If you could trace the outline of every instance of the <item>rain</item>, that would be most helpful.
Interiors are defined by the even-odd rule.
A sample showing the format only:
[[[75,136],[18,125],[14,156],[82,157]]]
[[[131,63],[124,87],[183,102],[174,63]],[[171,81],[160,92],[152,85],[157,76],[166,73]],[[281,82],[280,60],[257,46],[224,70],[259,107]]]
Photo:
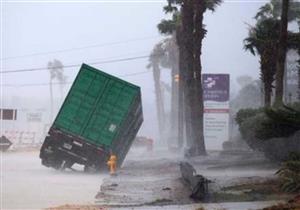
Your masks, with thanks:
[[[230,210],[300,208],[300,58],[300,1],[293,0],[236,1],[232,0],[125,0],[59,1],[23,0],[19,1],[1,0],[0,7],[1,26],[0,63],[0,151],[1,174],[0,209],[40,209],[57,210],[80,209],[86,210],[97,209],[188,209],[195,210],[226,209]]]

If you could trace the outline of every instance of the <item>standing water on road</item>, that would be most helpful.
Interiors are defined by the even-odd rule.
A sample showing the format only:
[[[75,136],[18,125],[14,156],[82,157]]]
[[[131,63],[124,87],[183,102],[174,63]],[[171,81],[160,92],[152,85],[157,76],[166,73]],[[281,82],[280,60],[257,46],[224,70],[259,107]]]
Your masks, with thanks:
[[[2,153],[2,170],[1,174],[2,184],[2,209],[38,209],[70,203],[83,204],[93,204],[95,195],[99,191],[99,187],[102,183],[103,179],[109,175],[102,174],[85,174],[81,171],[57,171],[53,169],[42,166],[37,151],[32,152],[20,152]]]

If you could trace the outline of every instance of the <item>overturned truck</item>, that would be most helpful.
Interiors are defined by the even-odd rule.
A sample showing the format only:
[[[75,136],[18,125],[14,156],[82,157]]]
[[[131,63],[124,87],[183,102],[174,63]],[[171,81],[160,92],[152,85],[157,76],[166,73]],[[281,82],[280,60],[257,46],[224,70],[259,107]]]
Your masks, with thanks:
[[[110,153],[116,154],[118,159],[118,166],[121,166],[140,127],[143,121],[143,117],[141,101],[141,92],[139,87],[103,72],[90,66],[83,64],[75,80],[50,129],[40,150],[40,157],[43,165],[57,169],[71,168],[74,163],[84,165],[84,171],[99,170],[106,168],[106,161],[108,160]]]

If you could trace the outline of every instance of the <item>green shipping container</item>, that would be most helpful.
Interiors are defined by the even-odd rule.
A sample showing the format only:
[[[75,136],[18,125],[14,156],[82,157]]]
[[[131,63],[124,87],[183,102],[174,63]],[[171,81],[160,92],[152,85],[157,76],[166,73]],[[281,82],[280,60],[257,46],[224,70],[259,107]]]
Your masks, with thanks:
[[[143,120],[141,102],[141,92],[139,87],[87,65],[83,64],[52,126],[49,132],[50,136],[52,135],[55,140],[70,144],[68,153],[74,153],[78,156],[88,156],[87,151],[72,150],[76,145],[85,144],[102,150],[106,155],[111,151],[118,154],[120,159],[123,161],[136,134]],[[71,137],[74,141],[68,140],[66,136]],[[62,146],[61,150],[67,150],[68,148]],[[41,150],[41,156],[43,156],[44,151]],[[61,133],[57,136],[55,133]],[[64,156],[60,159],[66,159]],[[82,158],[89,159],[87,157]]]

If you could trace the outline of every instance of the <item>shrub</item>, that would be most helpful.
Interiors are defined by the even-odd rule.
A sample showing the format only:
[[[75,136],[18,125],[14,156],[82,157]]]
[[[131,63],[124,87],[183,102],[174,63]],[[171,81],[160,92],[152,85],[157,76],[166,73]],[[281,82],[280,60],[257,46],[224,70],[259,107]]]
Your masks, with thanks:
[[[285,106],[285,107],[277,109],[270,108],[262,109],[264,108],[254,109],[245,109],[239,110],[236,116],[236,121],[239,126],[242,137],[246,140],[250,138],[256,138],[260,140],[265,140],[278,137],[286,137],[290,136],[300,129],[300,112],[294,108]]]
[[[261,130],[261,127],[264,121],[268,120],[264,113],[261,113],[254,116],[250,117],[243,121],[239,127],[239,129],[243,138],[249,146],[251,148],[255,150],[261,150],[262,145],[262,141],[258,138],[257,137],[256,133],[257,135],[258,130]]]
[[[267,140],[263,141],[263,151],[266,157],[272,160],[277,161],[285,161],[289,158],[289,154],[295,152],[299,152],[300,150],[300,141],[299,143],[300,135],[300,130],[296,132],[295,133],[295,134],[289,137],[272,138],[272,139]]]
[[[300,192],[300,154],[298,153],[291,153],[289,158],[287,161],[283,162],[282,167],[275,173],[278,174],[281,180],[281,189],[286,192]]]
[[[280,161],[286,158],[289,152],[294,151],[298,151],[300,147],[299,137],[300,125],[300,103],[286,106],[276,109],[272,108],[247,109],[239,110],[236,116],[236,122],[238,123],[240,132],[242,137],[248,145],[252,149],[264,152],[264,153],[269,159]]]
[[[249,118],[254,116],[258,114],[263,112],[264,109],[263,108],[255,109],[247,108],[249,109],[241,109],[237,112],[235,120],[239,126],[246,120]]]

